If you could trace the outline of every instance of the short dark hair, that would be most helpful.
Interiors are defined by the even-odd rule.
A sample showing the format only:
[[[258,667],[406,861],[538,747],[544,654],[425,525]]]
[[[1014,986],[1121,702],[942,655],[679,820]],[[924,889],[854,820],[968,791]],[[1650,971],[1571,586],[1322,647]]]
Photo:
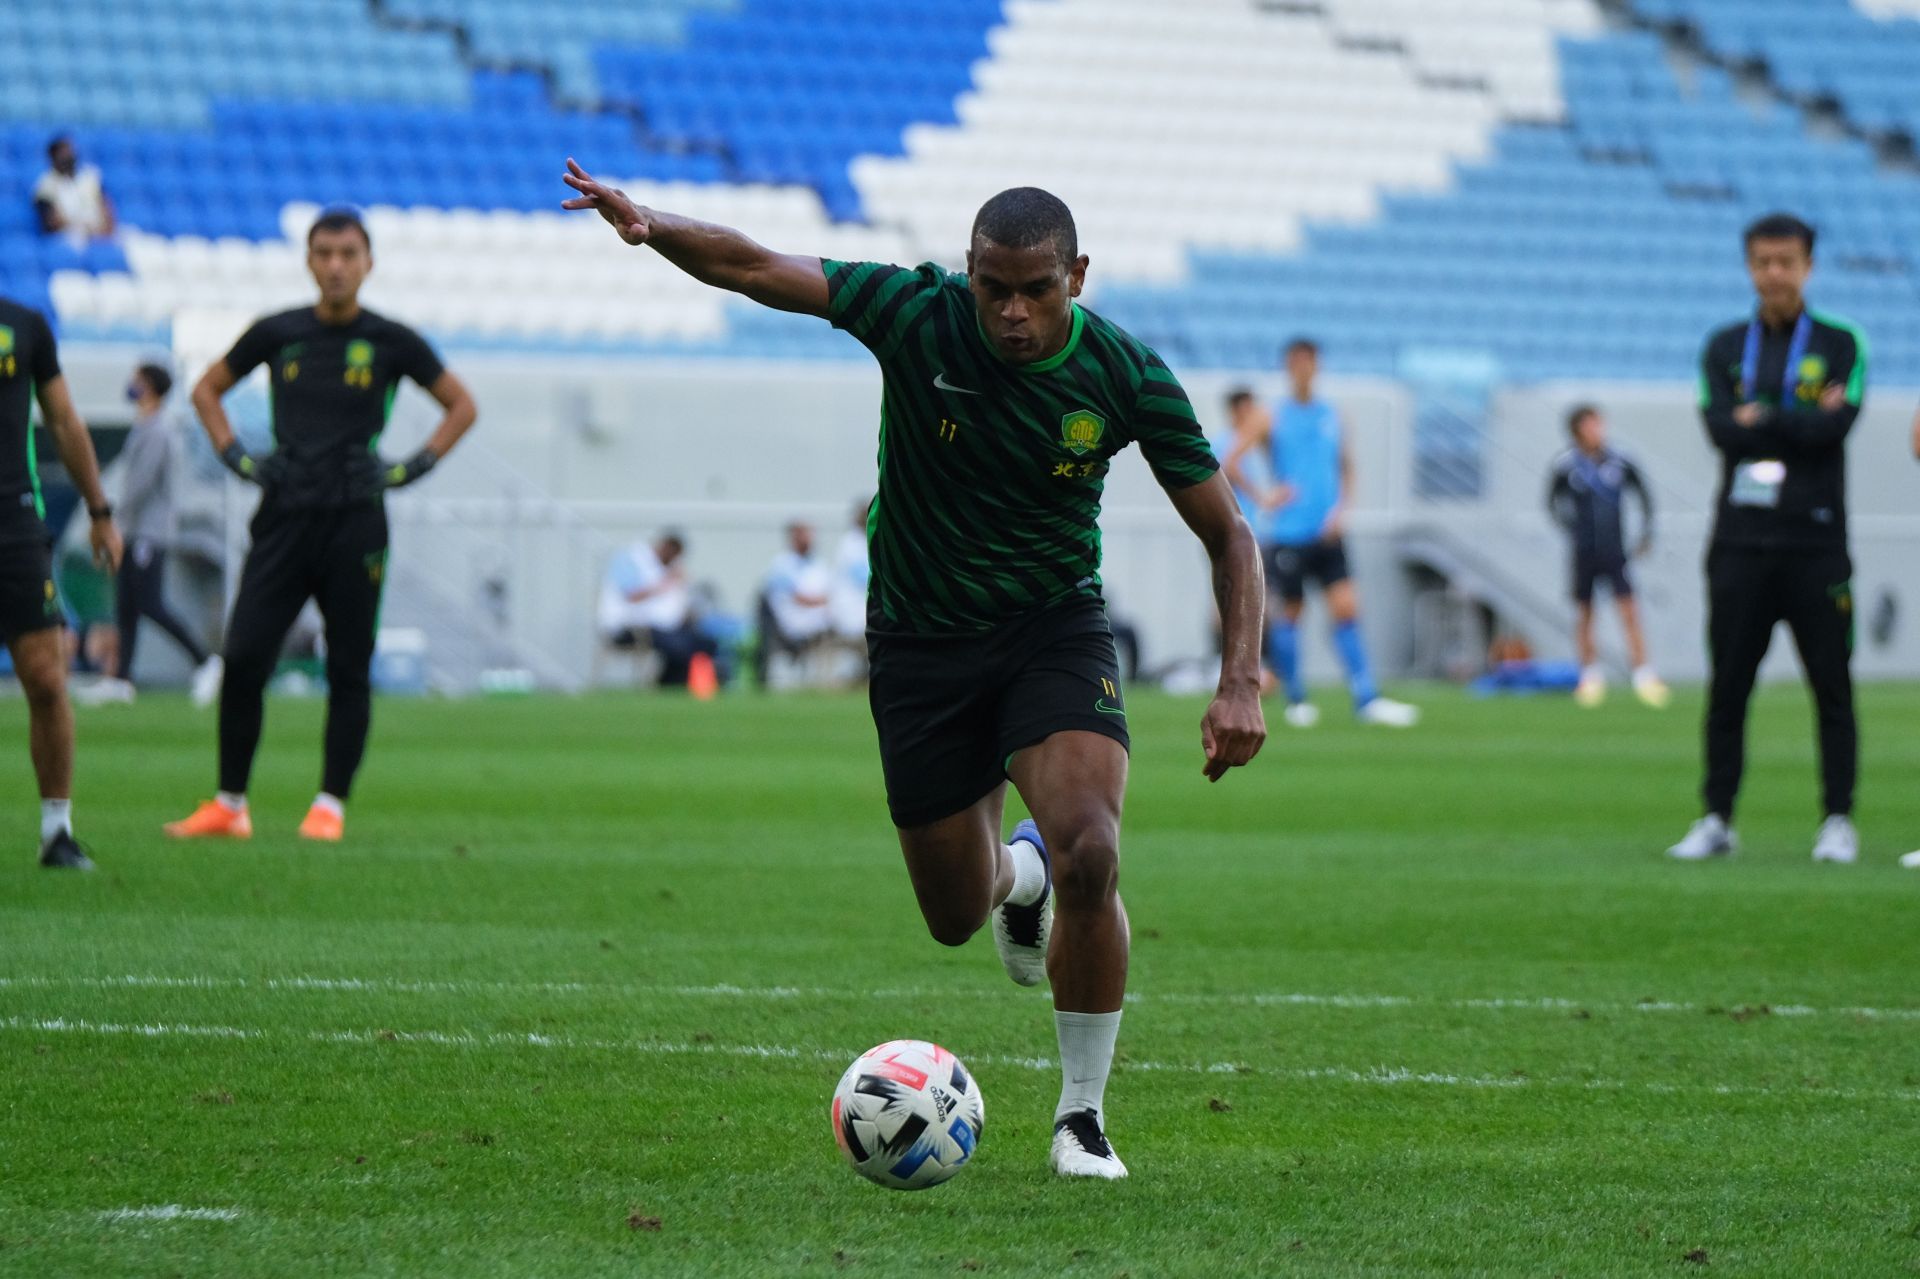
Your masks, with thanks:
[[[63,132],[54,134],[48,141],[46,147],[46,154],[50,158],[62,145],[73,146],[73,139],[70,134]]]
[[[1291,357],[1296,351],[1304,351],[1317,357],[1319,353],[1319,345],[1315,340],[1303,335],[1293,337],[1282,348],[1283,359]]]
[[[1226,399],[1229,408],[1236,409],[1254,400],[1254,393],[1248,387],[1238,386],[1228,392]]]
[[[136,376],[145,382],[156,396],[164,398],[169,392],[173,384],[173,378],[168,369],[156,363],[144,363],[136,369]]]
[[[310,249],[316,235],[321,232],[334,232],[351,229],[359,232],[370,253],[371,249],[370,235],[358,210],[345,206],[334,206],[323,210],[309,229],[307,244]]]
[[[669,529],[661,532],[657,539],[657,547],[670,547],[676,556],[685,552],[687,545],[684,535],[678,530]]]
[[[1566,422],[1567,431],[1571,435],[1577,435],[1580,427],[1584,421],[1591,417],[1596,417],[1600,416],[1600,411],[1595,405],[1583,403],[1575,406],[1569,411]]]
[[[1816,231],[1811,225],[1795,215],[1782,212],[1776,212],[1764,216],[1751,223],[1744,232],[1743,246],[1750,250],[1755,239],[1774,239],[1795,238],[1801,241],[1809,258],[1813,255],[1816,236]]]
[[[1078,256],[1077,231],[1072,214],[1064,202],[1045,190],[1033,187],[1017,187],[1000,192],[980,207],[972,228],[972,238],[1015,249],[1028,250],[1051,244],[1057,249],[1063,262],[1072,263]]]

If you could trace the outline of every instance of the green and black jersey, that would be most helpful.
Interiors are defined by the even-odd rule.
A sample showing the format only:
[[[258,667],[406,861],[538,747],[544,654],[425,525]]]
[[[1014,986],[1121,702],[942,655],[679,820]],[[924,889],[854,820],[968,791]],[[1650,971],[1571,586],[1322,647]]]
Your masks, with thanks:
[[[967,278],[930,263],[916,268],[826,260],[830,319],[874,352],[884,377],[877,497],[868,523],[872,568],[868,619],[876,632],[937,633],[978,632],[1065,598],[1098,593],[1101,544],[1097,519],[1106,475],[1114,455],[1137,440],[1160,485],[1173,491],[1204,481],[1219,468],[1183,389],[1156,353],[1114,325],[1075,305],[1069,339],[1058,355],[1018,366],[1002,360],[982,335]]]
[[[1773,326],[1752,318],[1720,328],[1708,339],[1702,358],[1699,405],[1710,439],[1722,455],[1722,480],[1712,538],[1712,544],[1767,549],[1833,549],[1847,546],[1845,441],[1861,410],[1867,375],[1867,343],[1860,329],[1845,320],[1807,310],[1795,323]],[[1736,406],[1750,402],[1763,406],[1762,418],[1752,426],[1742,426],[1732,417]],[[1822,406],[1822,395],[1835,386],[1844,389],[1838,408]]]
[[[270,497],[277,508],[322,509],[364,503],[381,492],[375,451],[403,377],[429,389],[444,369],[426,340],[406,326],[364,309],[345,325],[324,323],[311,306],[260,319],[239,338],[223,361],[237,383],[263,362],[268,365],[276,452],[281,459]]]
[[[0,541],[44,541],[44,514],[31,426],[32,403],[37,390],[61,374],[56,345],[50,327],[41,312],[0,297]]]

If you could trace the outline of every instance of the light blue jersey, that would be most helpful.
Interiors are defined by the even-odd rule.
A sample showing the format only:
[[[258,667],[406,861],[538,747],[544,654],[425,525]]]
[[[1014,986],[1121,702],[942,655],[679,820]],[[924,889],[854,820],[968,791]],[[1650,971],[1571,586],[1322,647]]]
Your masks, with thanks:
[[[1274,480],[1292,486],[1295,499],[1265,516],[1260,533],[1264,541],[1285,545],[1303,545],[1318,541],[1328,517],[1340,500],[1343,435],[1339,415],[1333,406],[1319,399],[1303,404],[1289,395],[1276,403],[1270,441],[1270,464]]]

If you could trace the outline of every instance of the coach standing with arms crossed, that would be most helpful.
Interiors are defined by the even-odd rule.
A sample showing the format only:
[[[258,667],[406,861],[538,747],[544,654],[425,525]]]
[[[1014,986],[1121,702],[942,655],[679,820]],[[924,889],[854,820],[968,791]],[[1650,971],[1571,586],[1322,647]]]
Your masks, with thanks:
[[[1704,815],[1668,853],[1685,861],[1734,853],[1733,810],[1742,775],[1747,704],[1776,622],[1785,621],[1792,632],[1817,708],[1825,818],[1813,848],[1814,860],[1850,864],[1858,857],[1858,837],[1851,821],[1857,765],[1857,734],[1850,669],[1854,624],[1845,499],[1845,441],[1860,411],[1866,376],[1866,343],[1858,328],[1807,309],[1802,295],[1813,265],[1814,230],[1796,217],[1776,213],[1754,223],[1745,233],[1747,264],[1759,302],[1756,315],[1713,333],[1702,356],[1700,412],[1722,463],[1722,481],[1707,562],[1711,680],[1705,730]]]

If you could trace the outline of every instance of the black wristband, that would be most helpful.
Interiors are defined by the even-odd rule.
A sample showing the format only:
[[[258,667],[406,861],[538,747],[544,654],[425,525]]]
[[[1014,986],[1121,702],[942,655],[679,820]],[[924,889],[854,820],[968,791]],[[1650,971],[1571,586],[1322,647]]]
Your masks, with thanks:
[[[114,513],[114,506],[110,503],[105,503],[98,507],[88,506],[88,513],[91,519],[95,521],[110,519]]]

